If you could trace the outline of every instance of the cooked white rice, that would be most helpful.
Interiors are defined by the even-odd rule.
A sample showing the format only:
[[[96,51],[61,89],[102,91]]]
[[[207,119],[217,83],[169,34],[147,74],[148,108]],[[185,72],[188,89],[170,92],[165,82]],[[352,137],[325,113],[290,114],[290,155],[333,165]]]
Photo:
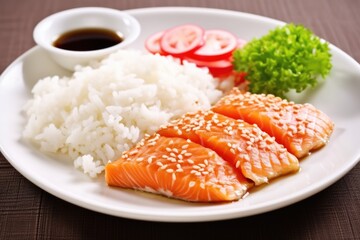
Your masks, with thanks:
[[[217,89],[217,83],[208,72],[189,63],[181,65],[172,59],[156,55],[146,54],[133,50],[123,50],[111,55],[102,61],[86,67],[78,67],[71,77],[52,76],[39,80],[32,90],[33,98],[26,104],[25,109],[28,119],[23,136],[38,145],[41,151],[49,153],[61,153],[67,155],[73,161],[75,167],[81,169],[92,178],[102,172],[106,163],[119,157],[123,151],[128,149],[146,134],[152,134],[161,125],[187,112],[208,108],[221,96],[221,92]]]

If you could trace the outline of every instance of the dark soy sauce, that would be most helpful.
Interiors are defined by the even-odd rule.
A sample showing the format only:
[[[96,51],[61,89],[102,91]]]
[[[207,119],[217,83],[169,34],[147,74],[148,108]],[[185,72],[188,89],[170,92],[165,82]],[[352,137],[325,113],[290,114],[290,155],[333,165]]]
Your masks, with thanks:
[[[123,38],[119,34],[114,31],[106,29],[100,28],[81,28],[83,29],[78,29],[66,32],[59,37],[53,44],[56,47],[62,49],[76,51],[85,51],[98,50],[110,47],[115,45],[123,41]]]

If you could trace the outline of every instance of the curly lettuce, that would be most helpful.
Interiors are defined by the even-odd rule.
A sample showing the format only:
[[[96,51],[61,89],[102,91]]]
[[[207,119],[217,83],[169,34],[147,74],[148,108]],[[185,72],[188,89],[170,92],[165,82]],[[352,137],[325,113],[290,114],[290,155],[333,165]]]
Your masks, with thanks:
[[[288,24],[281,27],[277,27],[266,35],[258,39],[254,39],[249,42],[241,49],[234,51],[233,56],[233,62],[234,70],[247,73],[246,78],[249,82],[249,91],[255,93],[260,93],[273,94],[280,97],[285,97],[286,93],[293,89],[297,92],[301,92],[309,86],[316,86],[319,76],[325,78],[329,73],[332,67],[330,50],[328,43],[316,36],[308,29],[300,25]]]

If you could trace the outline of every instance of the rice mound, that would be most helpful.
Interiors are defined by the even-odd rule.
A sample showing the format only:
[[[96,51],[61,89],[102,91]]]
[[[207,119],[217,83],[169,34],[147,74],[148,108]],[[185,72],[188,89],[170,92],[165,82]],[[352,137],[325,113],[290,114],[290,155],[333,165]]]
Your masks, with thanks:
[[[210,108],[211,104],[218,100],[222,93],[217,88],[217,81],[210,75],[206,69],[201,69],[190,63],[180,64],[174,59],[157,55],[147,54],[133,50],[121,50],[100,61],[84,67],[78,66],[71,77],[52,76],[39,80],[32,90],[33,96],[25,106],[27,121],[23,134],[24,138],[36,144],[43,152],[64,154],[74,161],[74,166],[90,176],[95,177],[104,170],[104,166],[107,162],[117,159],[123,151],[127,150],[147,134],[152,134],[163,124],[167,123],[171,119],[176,118],[187,112]]]

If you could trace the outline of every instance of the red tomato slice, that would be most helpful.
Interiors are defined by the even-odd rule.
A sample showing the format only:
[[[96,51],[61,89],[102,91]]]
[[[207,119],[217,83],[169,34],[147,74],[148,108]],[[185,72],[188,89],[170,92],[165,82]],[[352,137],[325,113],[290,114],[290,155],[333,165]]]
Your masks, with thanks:
[[[227,58],[231,56],[232,52],[237,48],[238,44],[238,39],[234,35],[229,32],[222,30],[206,30],[204,35],[205,43],[202,47],[197,50],[192,54],[192,58],[199,60],[206,61],[213,61],[222,60]]]
[[[247,73],[245,72],[235,72],[234,70],[233,74],[234,78],[234,82],[235,86],[237,86],[241,84],[244,84],[246,80],[246,77]]]
[[[204,31],[200,26],[194,25],[186,24],[188,25],[183,25],[172,28],[166,31],[165,32],[160,41],[160,46],[162,51],[168,54],[172,55],[176,57],[181,57],[186,55],[196,50],[201,47],[204,43]]]
[[[147,38],[145,42],[145,47],[149,52],[154,54],[158,53],[161,54],[163,53],[160,47],[160,41],[164,33],[164,31],[162,31],[154,34]]]
[[[212,61],[202,61],[194,59],[188,58],[184,58],[183,60],[194,63],[199,67],[206,67],[208,68],[210,73],[215,77],[218,77],[231,74],[233,70],[233,66],[231,61],[229,58],[224,60]]]

